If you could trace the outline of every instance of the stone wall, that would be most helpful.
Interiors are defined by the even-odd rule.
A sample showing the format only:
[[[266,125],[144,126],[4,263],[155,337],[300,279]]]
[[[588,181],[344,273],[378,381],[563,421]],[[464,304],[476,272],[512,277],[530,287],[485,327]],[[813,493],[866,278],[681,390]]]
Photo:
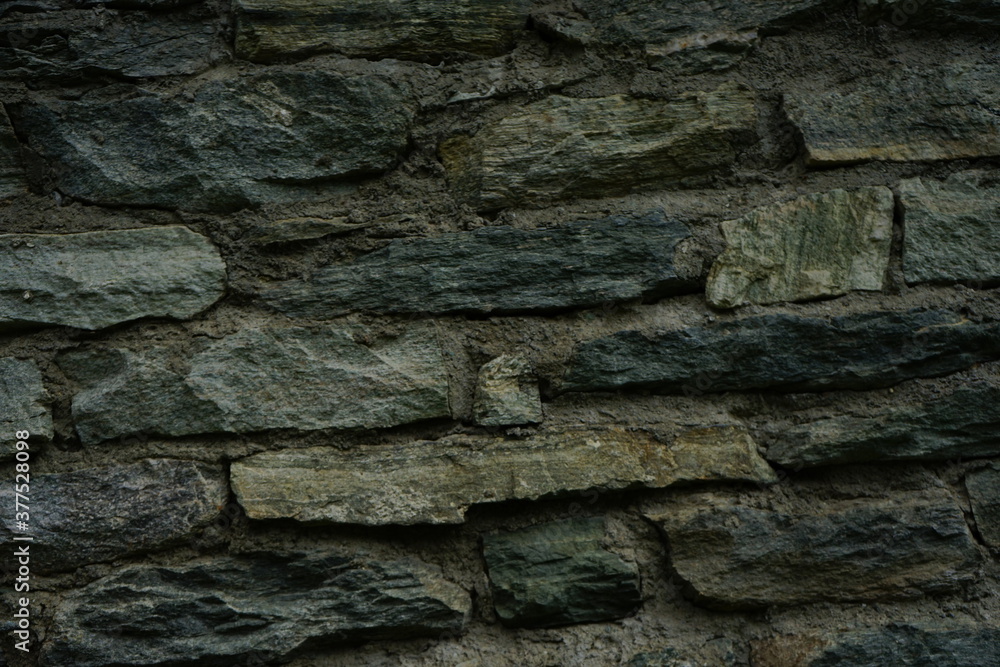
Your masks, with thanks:
[[[673,0],[232,0],[15,0],[0,4],[0,434],[4,663],[58,667],[337,665],[787,667],[919,665],[1000,666],[1000,4],[995,0],[738,0],[714,5]],[[15,518],[15,476],[28,470],[29,517]],[[32,537],[27,579],[14,555]]]

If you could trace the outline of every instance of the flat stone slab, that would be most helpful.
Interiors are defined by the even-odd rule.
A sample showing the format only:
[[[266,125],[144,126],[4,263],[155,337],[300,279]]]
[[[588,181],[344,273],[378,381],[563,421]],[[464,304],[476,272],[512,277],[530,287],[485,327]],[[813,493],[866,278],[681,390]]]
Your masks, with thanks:
[[[17,450],[15,432],[27,430],[30,435],[28,444],[50,441],[53,435],[53,425],[49,404],[49,397],[45,389],[40,371],[34,361],[11,358],[0,358],[0,434],[0,461],[13,458]]]
[[[893,408],[864,417],[838,416],[793,426],[780,434],[768,448],[766,458],[788,468],[877,461],[964,459],[1000,455],[1000,386],[991,383],[981,382],[956,389],[953,393],[918,406]]]
[[[965,483],[970,499],[977,528],[984,541],[993,548],[1000,549],[1000,466],[992,464],[984,468],[971,472],[966,476]]]
[[[907,311],[883,311],[828,318],[806,317],[782,314],[749,317],[695,327],[649,333],[629,330],[576,346],[560,391],[603,391],[630,388],[696,395],[703,393],[770,388],[792,391],[816,391],[886,387],[906,379],[944,375],[984,361],[1000,358],[1000,322],[990,320],[975,322],[953,311],[916,309]]]
[[[216,247],[206,238],[183,226],[62,234],[0,234],[0,328],[40,325],[60,325],[94,330],[145,317],[170,317],[180,319],[192,317],[210,306],[224,295],[227,269]]]
[[[601,546],[605,531],[603,518],[581,518],[542,524],[515,531],[483,536],[483,554],[487,565],[494,608],[501,622],[507,626],[544,627],[612,620],[632,614],[641,604],[638,567]]]
[[[991,283],[1000,281],[1000,205],[1000,171],[974,171],[955,174],[944,181],[917,178],[902,180],[899,185],[900,198],[904,211],[904,229],[903,268],[906,281],[911,284],[926,282],[950,283],[964,281]]]
[[[438,636],[462,631],[472,606],[467,592],[443,578],[438,568],[416,561],[373,561],[330,552],[311,552],[291,555],[265,554],[200,560],[180,566],[129,566],[66,595],[56,609],[43,649],[43,664],[81,667],[132,666],[161,664],[237,666],[286,660],[298,650],[313,646]]]
[[[730,308],[745,304],[768,304],[786,301],[802,301],[845,294],[855,290],[877,291],[882,289],[888,267],[892,233],[894,202],[892,191],[885,187],[867,187],[854,190],[837,190],[800,197],[791,201],[759,208],[740,219],[721,223],[727,247],[714,263],[708,278],[705,298],[715,307]]]
[[[521,230],[503,226],[481,228],[471,232],[444,234],[436,237],[394,241],[384,248],[346,264],[330,265],[316,270],[307,281],[291,280],[262,289],[262,299],[275,310],[294,317],[329,317],[359,310],[387,313],[454,312],[497,313],[591,307],[610,301],[676,293],[693,289],[696,281],[679,274],[674,264],[674,247],[691,233],[683,223],[667,218],[661,210],[634,216],[619,216],[536,230]]]
[[[191,539],[217,517],[228,498],[229,489],[223,466],[176,460],[150,459],[138,463],[86,469],[66,473],[30,474],[30,534],[35,538],[31,546],[31,564],[38,571],[72,570],[83,565],[163,548]],[[0,486],[0,501],[11,508],[14,504],[14,485]],[[13,513],[3,518],[2,532],[7,539],[17,534]]]
[[[1000,74],[1000,67],[994,64],[956,63],[927,69],[885,68],[872,78],[852,81],[849,89],[786,94],[784,104],[790,119],[803,135],[807,165],[830,166],[875,160],[902,161],[954,160],[1000,155],[1000,117],[990,110],[1000,107],[1000,90],[995,83]]]
[[[666,533],[671,564],[695,603],[717,609],[748,609],[823,601],[838,602],[912,598],[928,594],[954,592],[975,578],[979,554],[958,504],[944,488],[930,488],[918,494],[898,494],[890,500],[874,498],[815,500],[795,512],[764,509],[721,497],[698,498],[698,505],[679,505],[649,517]]]
[[[566,198],[617,196],[636,191],[703,182],[712,175],[725,173],[736,159],[737,151],[753,138],[757,122],[753,93],[732,82],[711,91],[684,93],[669,101],[638,99],[620,95],[598,98],[578,99],[555,95],[530,104],[481,129],[474,137],[451,138],[440,146],[440,153],[455,192],[478,210],[494,210],[510,206],[539,205]]]
[[[421,420],[449,416],[448,385],[441,348],[432,330],[417,326],[395,338],[375,340],[369,345],[358,344],[349,331],[333,327],[249,328],[213,341],[199,340],[176,352],[161,346],[138,352],[118,348],[65,354],[58,363],[82,387],[72,400],[73,419],[82,443],[89,444],[136,433],[175,436],[218,432],[243,433],[273,429],[351,429],[388,427]]]
[[[400,445],[361,447],[347,451],[330,448],[288,449],[254,455],[232,463],[231,479],[234,492],[250,519],[289,518],[308,523],[350,523],[371,525],[437,523],[463,523],[466,510],[473,504],[537,498],[586,489],[662,488],[676,483],[717,480],[768,483],[778,480],[773,470],[762,460],[747,433],[734,427],[720,427],[696,440],[679,436],[672,445],[663,444],[650,434],[619,429],[569,431],[541,434],[524,440],[454,435],[434,441],[421,441]]]

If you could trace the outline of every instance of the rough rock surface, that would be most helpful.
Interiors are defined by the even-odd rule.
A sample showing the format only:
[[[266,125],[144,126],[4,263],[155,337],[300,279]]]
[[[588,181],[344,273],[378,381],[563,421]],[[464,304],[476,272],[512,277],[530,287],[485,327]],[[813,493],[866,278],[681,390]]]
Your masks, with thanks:
[[[916,309],[903,312],[886,311],[849,315],[827,319],[781,314],[751,317],[698,327],[645,334],[638,331],[624,331],[576,347],[561,391],[600,391],[626,387],[652,389],[659,392],[694,394],[764,388],[795,390],[863,389],[888,386],[913,377],[932,377],[963,369],[982,361],[1000,358],[1000,321],[973,322],[952,311]]]
[[[694,281],[678,274],[674,261],[674,247],[691,233],[683,223],[667,218],[662,211],[652,211],[635,217],[620,216],[536,230],[520,230],[505,226],[481,228],[469,233],[450,233],[431,238],[396,241],[351,263],[322,267],[306,281],[289,281],[265,288],[261,297],[272,307],[288,315],[300,317],[331,317],[358,309],[388,313],[464,311],[486,313],[547,310],[598,305],[609,301],[664,295],[692,289]]]
[[[881,290],[888,267],[891,241],[894,203],[892,191],[884,187],[867,187],[850,191],[840,190],[803,196],[791,201],[757,209],[740,219],[722,223],[722,229],[727,245],[726,250],[716,259],[708,278],[705,298],[715,307],[730,308],[748,303],[767,304],[785,301],[798,301],[845,294],[853,290]]]
[[[859,0],[859,14],[866,21],[886,20],[899,27],[910,28],[926,28],[935,29],[960,27],[967,28],[1000,29],[1000,2],[996,0],[920,0],[916,2],[908,2],[904,0]]]
[[[400,2],[392,0],[373,0],[363,3],[346,0],[237,0],[236,51],[239,57],[259,62],[267,62],[279,57],[303,57],[317,52],[334,51],[355,57],[433,60],[456,55],[497,55],[512,47],[515,36],[527,23],[530,0],[423,0],[419,2]]]
[[[984,541],[995,549],[1000,549],[1000,465],[994,464],[967,474],[965,482],[971,502],[977,528]]]
[[[1000,89],[995,85],[1000,69],[994,64],[959,62],[943,66],[918,69],[895,68],[881,69],[876,76],[856,82],[847,93],[842,90],[786,94],[785,105],[789,117],[802,133],[809,165],[829,166],[873,160],[914,161],[974,158],[1000,155],[1000,116],[990,110],[1000,107]]]
[[[20,152],[20,145],[15,135],[8,116],[2,105],[0,105],[0,199],[17,196],[27,192],[27,183],[25,179]]]
[[[90,232],[75,234],[18,234],[0,235],[0,328],[27,325],[61,325],[87,329],[97,329],[144,317],[190,318],[222,298],[225,289],[226,267],[217,250],[208,239],[179,225],[159,228]]]
[[[31,517],[29,534],[36,538],[31,548],[31,563],[39,571],[71,570],[82,565],[162,548],[193,537],[216,517],[228,499],[228,486],[222,466],[175,460],[155,459],[132,464],[78,470],[66,473],[32,474],[30,482]],[[0,502],[13,508],[13,485],[0,486]],[[15,533],[12,514],[4,517],[2,531],[8,537]]]
[[[43,384],[41,374],[35,362],[11,358],[0,358],[0,460],[12,458],[16,451],[15,431],[29,430],[30,436],[29,443],[39,441],[49,441],[53,435],[53,423],[48,404],[48,395]]]
[[[614,196],[637,190],[703,181],[706,176],[725,172],[736,157],[736,146],[752,135],[756,120],[753,94],[736,84],[728,83],[712,91],[685,93],[670,101],[637,99],[620,95],[599,98],[577,99],[556,95],[528,105],[480,130],[474,137],[448,140],[439,148],[451,182],[457,193],[478,209],[491,210],[509,206],[546,203],[564,198]]]
[[[682,482],[717,480],[769,483],[777,480],[774,472],[760,457],[753,442],[740,430],[725,426],[699,442],[680,437],[673,446],[663,444],[649,434],[618,429],[566,431],[540,434],[524,440],[459,436],[393,446],[365,447],[347,451],[330,448],[288,449],[254,455],[232,463],[231,483],[237,497],[251,519],[291,518],[304,522],[330,522],[368,524],[462,523],[466,509],[473,504],[540,497],[590,489],[659,488]]]
[[[919,178],[902,180],[899,185],[900,198],[904,211],[904,229],[903,269],[907,283],[972,281],[993,282],[1000,281],[1000,202],[1000,170],[957,173],[943,182]]]
[[[497,426],[531,424],[536,424],[542,422],[543,414],[537,379],[533,375],[528,361],[522,356],[502,355],[483,365],[480,369],[474,398],[473,413],[475,423],[486,426]]]
[[[821,601],[871,601],[953,591],[974,578],[979,554],[959,506],[948,492],[938,487],[918,493],[896,494],[890,499],[869,498],[816,500],[795,511],[760,509],[732,499],[709,496],[690,506],[675,506],[649,517],[663,528],[669,543],[671,565],[696,603],[719,609],[747,609]]]
[[[603,518],[580,518],[542,524],[515,531],[483,536],[483,553],[488,569],[494,608],[502,623],[509,626],[544,627],[618,619],[631,613],[641,604],[638,567],[602,547],[605,531]]]
[[[462,630],[471,606],[468,593],[443,578],[438,569],[416,561],[375,562],[330,552],[312,552],[284,557],[274,554],[212,559],[179,566],[129,566],[67,595],[56,610],[43,655],[46,664],[91,667],[154,665],[245,665],[254,660],[264,663],[279,660],[306,646],[439,635]]]
[[[699,649],[694,651],[680,650],[670,647],[655,651],[644,652],[635,656],[627,663],[627,667],[739,667],[744,664],[737,657],[738,644],[733,640],[726,638],[718,638],[707,641]]]
[[[263,245],[273,245],[345,234],[362,229],[365,225],[348,223],[346,217],[328,218],[300,217],[280,220],[254,226],[248,231],[247,238],[253,243]]]
[[[984,382],[958,388],[951,394],[917,406],[892,408],[869,416],[837,416],[794,426],[781,433],[768,448],[766,458],[789,468],[861,462],[901,460],[948,460],[1000,455],[1000,387]]]
[[[135,433],[178,435],[219,432],[245,433],[270,429],[342,429],[388,427],[424,419],[449,416],[448,383],[438,342],[430,330],[417,326],[397,338],[372,341],[370,345],[358,344],[347,330],[329,327],[307,328],[266,328],[244,330],[186,351],[187,357],[180,369],[171,362],[168,348],[152,348],[141,353],[120,349],[73,353],[61,357],[61,367],[83,387],[73,398],[73,418],[80,438],[84,445]]]
[[[14,116],[30,147],[50,163],[57,176],[56,186],[64,194],[96,204],[150,206],[178,209],[226,211],[266,202],[288,202],[328,196],[345,188],[341,180],[387,171],[406,146],[413,112],[398,85],[377,74],[345,74],[323,71],[275,71],[209,81],[189,93],[173,96],[138,90],[128,99],[103,100],[97,92],[72,101],[44,99],[18,106]]]

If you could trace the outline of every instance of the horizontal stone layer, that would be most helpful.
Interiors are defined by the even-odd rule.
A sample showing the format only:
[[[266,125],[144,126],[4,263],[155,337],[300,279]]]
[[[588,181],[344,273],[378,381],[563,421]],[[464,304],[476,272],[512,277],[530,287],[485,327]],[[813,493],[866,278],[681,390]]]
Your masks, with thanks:
[[[29,452],[32,443],[49,441],[53,435],[53,423],[48,403],[49,397],[44,387],[41,374],[35,362],[13,358],[0,358],[0,460],[13,458],[16,451],[16,431],[29,431]]]
[[[888,386],[910,378],[939,376],[969,367],[978,362],[1000,358],[1000,322],[990,320],[975,322],[951,311],[917,309],[899,312],[885,311],[824,318],[780,314],[741,318],[702,326],[646,334],[629,330],[576,346],[561,391],[593,391],[633,388],[696,395],[703,393],[770,388],[793,391],[818,391],[834,389],[864,389]]]
[[[483,313],[542,310],[594,306],[610,301],[668,294],[691,289],[694,281],[679,275],[673,263],[675,245],[691,234],[683,223],[666,218],[662,211],[653,211],[637,217],[619,216],[530,231],[505,227],[487,227],[464,233],[451,233],[429,238],[395,241],[385,248],[346,264],[329,265],[313,272],[309,279],[280,283],[262,290],[263,301],[282,313],[298,317],[330,317],[357,310],[394,313],[466,311]]]
[[[84,445],[138,433],[174,436],[219,432],[242,433],[272,429],[345,429],[387,427],[425,419],[449,416],[448,383],[440,347],[432,331],[417,326],[396,338],[372,341],[369,346],[356,342],[349,331],[335,328],[264,328],[250,328],[212,341],[200,340],[179,351],[154,346],[140,353],[120,348],[70,353],[60,358],[60,365],[82,388],[73,398],[72,411],[77,432]]]
[[[215,303],[225,292],[226,267],[214,245],[206,238],[180,225],[156,228],[64,234],[0,234],[0,328],[29,325],[61,325],[87,329],[97,329],[144,317],[189,318]]]
[[[669,446],[649,434],[615,429],[545,433],[522,440],[468,436],[451,436],[434,441],[344,450],[328,448],[288,449],[254,455],[232,463],[232,489],[251,519],[289,518],[304,522],[375,524],[463,523],[465,511],[473,504],[537,498],[590,489],[659,488],[682,482],[716,480],[767,483],[777,480],[773,471],[759,456],[747,432],[733,427],[719,427],[680,436]]]
[[[0,105],[0,199],[17,196],[27,192],[27,186],[21,158],[21,147],[11,125],[7,114],[2,105]]]

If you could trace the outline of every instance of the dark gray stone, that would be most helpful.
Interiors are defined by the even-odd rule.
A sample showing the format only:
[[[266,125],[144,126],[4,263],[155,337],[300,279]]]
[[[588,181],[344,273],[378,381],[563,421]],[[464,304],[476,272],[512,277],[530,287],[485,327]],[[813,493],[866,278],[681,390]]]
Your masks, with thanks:
[[[958,28],[979,28],[990,30],[1000,29],[1000,1],[991,0],[859,0],[859,13],[863,20],[870,22],[887,21],[900,28],[942,29],[951,30]]]
[[[745,664],[738,659],[736,643],[732,639],[721,638],[709,640],[696,648],[679,649],[671,647],[656,651],[646,652],[636,655],[627,663],[627,667],[738,667]]]
[[[244,433],[272,429],[345,429],[387,427],[425,419],[449,416],[448,383],[440,346],[431,330],[415,327],[398,337],[358,344],[348,331],[330,327],[312,328],[250,328],[216,340],[195,342],[178,351],[156,346],[141,353],[120,349],[70,353],[60,358],[60,366],[83,387],[73,398],[73,421],[83,444],[139,433],[174,436],[218,432]]]
[[[969,495],[978,531],[986,543],[995,548],[1000,549],[1000,466],[994,464],[985,468],[971,472],[966,477],[965,482]]]
[[[299,651],[320,646],[381,639],[394,640],[461,632],[471,607],[468,593],[441,577],[439,569],[416,561],[370,562],[335,553],[313,552],[288,556],[263,554],[201,561],[179,566],[130,566],[66,595],[56,610],[43,650],[43,664],[82,667],[180,665],[238,666],[286,659]]]
[[[691,280],[679,275],[673,263],[675,245],[690,234],[686,226],[656,210],[638,217],[621,216],[592,221],[581,221],[554,228],[527,231],[506,227],[484,227],[468,233],[451,233],[431,238],[395,241],[387,247],[347,264],[333,265],[317,270],[308,281],[290,281],[263,289],[262,299],[280,312],[296,317],[327,318],[359,309],[389,313],[458,311],[496,313],[594,306],[609,301],[670,294],[694,288]]]
[[[511,532],[483,536],[483,550],[488,569],[494,608],[502,623],[511,626],[545,627],[616,619],[631,614],[641,603],[638,569],[634,563],[628,563],[601,546],[605,531],[603,518],[586,518],[547,523]]]
[[[0,358],[0,460],[13,458],[16,450],[15,432],[26,430],[30,433],[28,443],[49,441],[53,435],[53,423],[48,404],[48,395],[44,387],[41,374],[35,362],[11,358]]]
[[[156,228],[64,234],[22,234],[0,235],[0,329],[32,325],[61,325],[89,329],[97,329],[144,317],[189,318],[212,305],[225,293],[226,267],[214,245],[206,238],[184,227],[169,226]]]
[[[638,331],[624,331],[576,347],[561,391],[594,391],[624,388],[650,389],[658,392],[693,394],[767,388],[795,391],[821,391],[835,389],[862,389],[888,386],[909,378],[945,375],[983,361],[1000,358],[1000,321],[973,322],[950,310],[918,310],[866,313],[830,318],[803,317],[781,314],[751,317],[702,326],[644,334]]]
[[[910,598],[937,593],[954,592],[975,578],[979,555],[962,512],[952,496],[943,488],[931,488],[919,493],[896,493],[892,499],[860,498],[841,500],[813,500],[793,512],[762,509],[721,497],[697,498],[697,504],[678,505],[650,518],[665,530],[673,569],[685,584],[686,592],[699,604],[718,609],[748,609],[822,601],[869,601]]]
[[[210,81],[189,92],[173,96],[136,89],[123,99],[108,99],[97,92],[74,101],[44,99],[17,106],[13,117],[32,149],[50,163],[56,177],[56,186],[63,194],[101,205],[157,206],[172,209],[228,211],[257,204],[323,198],[350,188],[342,181],[386,171],[406,147],[413,110],[407,106],[407,97],[393,81],[376,74],[349,75],[323,71],[285,71],[277,69],[231,79]]]
[[[873,461],[908,460],[942,460],[1000,455],[1000,388],[986,382],[956,389],[952,394],[915,407],[892,408],[866,417],[839,416],[794,426],[781,433],[769,447],[767,453],[767,459],[791,468]]]
[[[30,480],[30,533],[35,539],[31,546],[32,570],[44,571],[72,570],[82,565],[163,548],[192,538],[218,516],[228,497],[228,484],[222,466],[185,461],[154,459],[132,464],[80,470],[66,473],[32,474]],[[0,502],[13,508],[13,485],[4,485],[0,490]],[[2,533],[7,539],[16,533],[12,514],[4,517]]]
[[[27,186],[20,154],[21,148],[6,112],[0,104],[0,199],[12,197],[23,194],[27,192]]]

